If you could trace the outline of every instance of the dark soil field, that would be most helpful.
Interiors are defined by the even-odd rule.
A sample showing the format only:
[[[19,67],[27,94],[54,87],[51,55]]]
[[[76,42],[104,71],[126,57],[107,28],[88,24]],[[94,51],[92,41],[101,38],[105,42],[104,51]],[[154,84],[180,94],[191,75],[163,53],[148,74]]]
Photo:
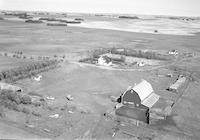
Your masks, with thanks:
[[[16,111],[16,110],[1,106],[1,112],[0,125],[0,138],[9,139],[109,139],[145,139],[159,140],[200,139],[200,102],[199,90],[200,88],[200,72],[199,68],[200,64],[199,58],[200,46],[199,34],[192,36],[170,35],[139,33],[117,31],[111,30],[95,29],[67,26],[48,26],[44,23],[38,24],[26,23],[22,21],[6,20],[0,20],[0,52],[10,52],[22,51],[26,55],[48,56],[54,58],[65,56],[64,61],[60,63],[60,67],[40,73],[42,77],[41,81],[37,81],[32,78],[26,78],[15,82],[15,84],[23,88],[23,93],[32,96],[36,96],[42,98],[42,105],[39,106],[31,104],[19,104],[20,108],[25,108],[29,110]],[[114,107],[116,104],[111,101],[111,96],[118,96],[125,91],[128,87],[140,82],[143,78],[151,83],[155,92],[165,99],[174,101],[175,103],[173,107],[172,114],[169,118],[153,125],[145,126],[138,126],[117,121],[114,112]],[[77,62],[89,51],[101,48],[114,48],[112,47],[120,48],[143,49],[153,50],[161,53],[165,53],[172,49],[176,49],[179,53],[176,59],[161,66],[151,66],[146,69],[117,70]],[[26,65],[36,60],[13,58],[6,56],[0,56],[0,71],[6,70]],[[180,74],[186,75],[188,79],[186,84],[182,87],[178,94],[166,90],[167,87],[175,81]],[[95,20],[99,17],[90,17],[90,20]],[[165,77],[165,75],[172,73],[172,77]],[[71,95],[72,99],[67,96]]]

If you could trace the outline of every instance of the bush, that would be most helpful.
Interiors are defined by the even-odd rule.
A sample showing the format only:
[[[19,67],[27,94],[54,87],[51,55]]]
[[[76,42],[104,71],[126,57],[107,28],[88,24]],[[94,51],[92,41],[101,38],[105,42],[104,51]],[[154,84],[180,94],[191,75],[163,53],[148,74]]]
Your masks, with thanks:
[[[47,108],[48,110],[53,111],[55,110],[55,107],[49,106],[48,104]]]
[[[15,104],[20,104],[21,102],[20,96],[16,93],[11,92],[7,92],[6,94],[7,98],[13,102],[17,103]]]
[[[1,105],[5,107],[5,108],[12,109],[11,105],[12,101],[8,100],[3,100],[5,101],[1,101]]]
[[[34,75],[39,73],[43,71],[47,71],[47,70],[55,68],[59,62],[55,60],[49,60],[45,61],[42,61],[36,62],[32,64],[25,66],[16,68],[9,70],[5,70],[7,71],[0,72],[0,78],[5,80],[6,81],[13,81],[11,82],[18,80],[28,77],[31,75]]]
[[[33,96],[41,97],[42,98],[44,96],[33,91],[32,91],[28,93],[28,95]]]
[[[92,58],[82,58],[84,59],[80,59],[79,62],[86,62],[91,61]]]
[[[128,19],[139,19],[139,17],[135,16],[120,16],[117,18]]]
[[[125,62],[125,57],[121,56],[120,58],[112,58],[112,61],[121,62]]]
[[[80,18],[76,18],[73,20],[84,21],[84,19]]]
[[[94,64],[96,63],[97,59],[93,58],[85,58],[78,61],[81,62]]]
[[[50,26],[67,26],[67,24],[59,23],[48,23],[45,25]]]
[[[5,98],[5,95],[2,99],[1,97],[1,106],[3,106],[9,109],[14,110],[20,112],[21,110],[20,106],[15,102],[10,100],[7,98]]]
[[[98,50],[94,50],[92,53],[92,58],[99,58],[100,56],[101,55],[107,53],[109,53],[111,51],[107,49],[96,49]]]
[[[42,115],[38,112],[33,111],[32,113],[34,116],[41,117]]]
[[[48,20],[48,18],[44,17],[40,18],[38,19],[40,20]]]
[[[36,107],[41,106],[43,104],[39,101],[31,103]]]
[[[29,109],[24,107],[22,110],[22,112],[26,114],[30,114],[30,110]]]
[[[39,20],[27,20],[24,22],[29,23],[43,23],[43,21]]]
[[[26,104],[31,104],[32,102],[32,101],[31,97],[27,95],[23,95],[21,99],[21,103]]]
[[[116,48],[112,48],[111,51],[112,54],[124,55],[127,56],[136,57],[149,59],[162,60],[170,60],[171,58],[169,56],[163,55],[160,54],[152,51],[145,51],[139,50],[125,49],[122,51],[118,51],[118,49]]]
[[[6,115],[4,111],[3,107],[0,107],[0,117],[2,118],[6,117]]]
[[[17,104],[13,105],[13,108],[11,108],[15,111],[20,112],[22,111],[22,108],[18,105]]]

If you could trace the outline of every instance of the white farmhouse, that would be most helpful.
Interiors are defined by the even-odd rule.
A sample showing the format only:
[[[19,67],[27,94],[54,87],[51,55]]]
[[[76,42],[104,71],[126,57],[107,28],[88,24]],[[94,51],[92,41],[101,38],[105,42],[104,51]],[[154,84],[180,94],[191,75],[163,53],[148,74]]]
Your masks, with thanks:
[[[110,58],[106,56],[102,56],[98,58],[98,62],[96,62],[100,65],[107,66],[111,66],[112,64],[112,62]]]

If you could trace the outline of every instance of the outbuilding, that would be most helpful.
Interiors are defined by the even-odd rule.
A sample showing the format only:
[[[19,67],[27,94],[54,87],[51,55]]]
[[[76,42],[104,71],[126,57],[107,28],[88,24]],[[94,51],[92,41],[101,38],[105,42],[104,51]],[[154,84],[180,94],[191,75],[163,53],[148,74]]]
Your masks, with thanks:
[[[121,95],[121,100],[122,104],[131,107],[142,107],[144,106],[150,108],[158,101],[160,96],[154,93],[154,91],[151,85],[151,84],[144,80],[138,84],[131,88],[130,88]]]
[[[22,88],[21,88],[17,86],[12,85],[7,83],[0,82],[0,90],[8,90],[16,92],[23,92]]]
[[[178,90],[186,81],[186,77],[182,75],[179,75],[179,76],[174,84],[173,84],[169,87],[166,89],[173,92],[178,92]]]
[[[173,55],[178,55],[178,51],[173,49],[174,50],[170,50],[168,53],[168,54]]]
[[[42,75],[38,75],[32,78],[34,79],[32,80],[39,81],[37,82],[41,81],[42,77]]]
[[[142,122],[149,124],[150,116],[150,110],[153,105],[159,100],[160,96],[154,93],[154,91],[151,85],[151,84],[144,80],[141,81],[141,82],[133,87],[129,87],[116,101],[120,103],[118,108],[117,108],[115,112],[117,116],[128,118],[133,120],[137,122]],[[139,123],[135,123],[137,124]]]

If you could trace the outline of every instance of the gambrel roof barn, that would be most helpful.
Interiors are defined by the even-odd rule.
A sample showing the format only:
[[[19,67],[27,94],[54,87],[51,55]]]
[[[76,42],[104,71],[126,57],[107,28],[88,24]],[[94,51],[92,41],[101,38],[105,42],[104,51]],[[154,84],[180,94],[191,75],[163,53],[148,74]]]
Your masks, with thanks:
[[[154,93],[154,91],[151,85],[151,84],[144,80],[143,81],[136,85],[132,88],[129,89],[122,94],[122,103],[125,105],[136,107],[146,106],[146,107],[150,108],[158,101],[160,96]]]

